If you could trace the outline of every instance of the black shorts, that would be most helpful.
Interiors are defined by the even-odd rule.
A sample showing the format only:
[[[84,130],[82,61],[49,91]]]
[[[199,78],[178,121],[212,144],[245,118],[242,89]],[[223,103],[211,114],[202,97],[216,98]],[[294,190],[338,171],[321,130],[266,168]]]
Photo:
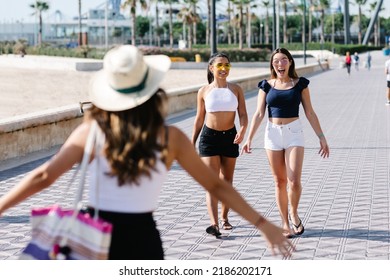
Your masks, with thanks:
[[[387,87],[390,88],[390,81],[387,81]]]
[[[237,131],[235,127],[225,131],[219,131],[209,128],[204,124],[200,137],[199,142],[199,155],[202,157],[220,156],[236,158],[239,156],[239,145],[233,143],[237,133]]]

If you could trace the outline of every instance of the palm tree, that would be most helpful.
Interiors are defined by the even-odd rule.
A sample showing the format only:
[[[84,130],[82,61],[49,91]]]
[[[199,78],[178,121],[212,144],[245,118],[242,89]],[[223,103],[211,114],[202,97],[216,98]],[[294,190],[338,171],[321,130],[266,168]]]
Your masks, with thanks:
[[[161,43],[160,38],[162,31],[160,27],[159,20],[159,13],[158,0],[155,0],[155,19],[156,23],[155,26],[155,30],[154,35],[155,41],[158,47],[160,47]],[[152,1],[154,0],[150,0],[150,4]]]
[[[239,12],[236,16],[238,24],[239,32],[239,49],[242,49],[243,47],[243,39],[244,27],[243,18],[244,14],[243,9],[244,11],[244,6],[246,6],[250,4],[251,0],[233,0],[232,2],[237,8]]]
[[[247,28],[247,32],[246,36],[247,40],[247,47],[250,48],[251,48],[252,38],[253,38],[252,26],[252,19],[256,19],[256,18],[255,14],[252,14],[252,9],[257,7],[257,5],[255,4],[251,5],[251,2],[253,2],[253,0],[249,0],[246,6],[246,15],[247,15],[246,19],[247,23],[246,22]]]
[[[33,4],[30,4],[30,7],[34,9],[34,13],[31,15],[38,15],[39,21],[38,43],[39,46],[41,46],[42,42],[42,30],[43,26],[42,13],[48,10],[49,10],[49,5],[47,2],[41,1],[37,1]]]
[[[287,24],[287,0],[283,0],[283,4],[282,2],[283,8],[283,43],[286,44],[288,43],[288,39]]]
[[[312,1],[317,1],[315,0],[309,0],[308,18],[308,42],[312,42],[312,22],[313,12],[315,5],[316,4]]]
[[[228,0],[228,5],[227,9],[228,15],[227,30],[228,44],[231,45],[232,43],[232,32],[233,28],[231,20],[231,15],[233,11],[233,9],[231,7],[231,0]],[[207,0],[209,1],[211,0]]]
[[[269,11],[270,1],[262,1],[262,7],[263,5],[266,9],[266,13],[265,26],[264,35],[265,33],[265,44],[269,44]]]
[[[367,0],[355,0],[355,1],[358,6],[358,44],[361,44],[362,42],[362,25],[361,21],[362,15],[361,7],[366,4]]]
[[[135,46],[136,44],[136,10],[137,2],[139,2],[143,10],[147,8],[147,4],[145,0],[125,0],[123,4],[122,3],[122,8],[124,9],[128,7],[130,7],[131,20],[132,24],[131,28],[132,32],[131,37],[131,44]]]
[[[196,41],[197,26],[198,20],[196,20],[197,16],[196,9],[196,5],[198,2],[198,0],[183,0],[186,5],[187,3],[188,7],[189,8],[187,8],[191,15],[190,14],[191,19],[189,21],[191,25],[192,23],[192,42],[190,43],[196,44],[197,40]]]
[[[374,45],[376,46],[380,45],[380,18],[379,13],[376,21],[374,25]],[[377,4],[378,2],[376,1],[369,4],[370,6],[370,11],[374,12],[376,9]],[[385,8],[381,8],[380,11],[386,10],[385,9]]]
[[[188,47],[191,51],[192,48],[193,38],[194,33],[193,32],[193,26],[194,22],[198,22],[199,20],[198,16],[194,13],[192,7],[183,7],[178,14],[178,18],[182,20],[183,24],[183,39],[185,39],[185,30],[187,25],[188,27]]]
[[[79,30],[78,45],[81,46],[83,42],[82,39],[82,20],[81,15],[82,17],[81,12],[81,2],[83,1],[79,0],[78,1],[78,22]]]
[[[318,9],[319,10],[321,15],[320,18],[320,31],[321,29],[320,37],[320,41],[322,42],[326,41],[324,39],[324,28],[325,14],[325,10],[329,8],[330,7],[330,3],[329,0],[319,0],[319,4]]]
[[[172,9],[172,5],[173,3],[177,3],[180,1],[178,0],[162,0],[162,2],[169,5],[169,31],[170,45],[170,49],[174,48],[173,47],[173,24]]]

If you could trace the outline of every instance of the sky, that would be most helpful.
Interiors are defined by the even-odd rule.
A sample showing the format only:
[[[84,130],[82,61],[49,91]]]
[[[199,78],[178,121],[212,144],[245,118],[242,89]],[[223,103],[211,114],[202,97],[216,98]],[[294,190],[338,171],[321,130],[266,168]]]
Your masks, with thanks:
[[[4,4],[6,1],[6,4],[1,6],[0,13],[0,23],[5,22],[15,22],[19,21],[28,22],[33,22],[35,17],[31,16],[32,10],[29,5],[35,2],[34,0],[0,0]],[[51,15],[55,13],[56,10],[60,10],[66,17],[71,18],[78,15],[78,0],[42,0],[49,3],[50,8],[47,15]],[[104,7],[105,0],[82,0],[82,13],[87,12],[91,8]],[[381,15],[386,17],[390,16],[390,0],[383,0],[383,6],[387,14],[388,15]],[[357,14],[357,5],[350,4],[349,8],[351,14]],[[217,2],[217,7],[222,4]],[[339,0],[331,0],[335,3]],[[369,1],[368,0],[369,4],[375,0]],[[207,1],[205,0],[198,0],[201,1]],[[354,0],[349,2],[355,2]]]

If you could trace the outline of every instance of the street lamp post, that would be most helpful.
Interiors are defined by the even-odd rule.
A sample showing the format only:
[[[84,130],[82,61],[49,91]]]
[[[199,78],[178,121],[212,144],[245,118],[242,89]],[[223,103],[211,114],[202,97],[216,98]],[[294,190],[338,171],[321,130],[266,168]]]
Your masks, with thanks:
[[[217,48],[216,33],[216,27],[215,4],[216,0],[212,0],[211,3],[211,16],[210,21],[211,25],[210,32],[210,43],[211,55],[217,52]]]
[[[350,29],[349,12],[349,2],[348,0],[344,0],[344,44],[349,44],[350,42]]]
[[[306,0],[303,0],[303,63],[306,65],[306,33]]]

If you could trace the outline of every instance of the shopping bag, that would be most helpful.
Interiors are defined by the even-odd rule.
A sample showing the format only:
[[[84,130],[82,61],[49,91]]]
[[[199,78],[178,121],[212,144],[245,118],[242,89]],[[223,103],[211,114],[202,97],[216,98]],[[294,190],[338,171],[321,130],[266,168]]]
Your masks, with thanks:
[[[81,212],[76,210],[65,210],[55,204],[54,206],[38,209],[33,209],[31,214],[32,234],[32,239],[20,255],[20,259],[51,260],[49,259],[72,260],[98,260],[107,259],[111,240],[112,225],[104,220],[90,216],[90,214]]]

